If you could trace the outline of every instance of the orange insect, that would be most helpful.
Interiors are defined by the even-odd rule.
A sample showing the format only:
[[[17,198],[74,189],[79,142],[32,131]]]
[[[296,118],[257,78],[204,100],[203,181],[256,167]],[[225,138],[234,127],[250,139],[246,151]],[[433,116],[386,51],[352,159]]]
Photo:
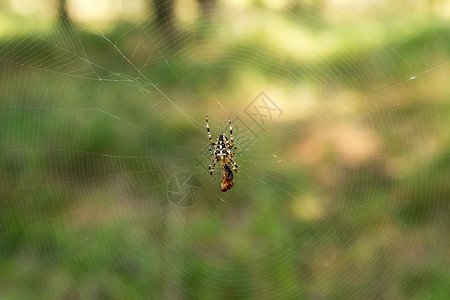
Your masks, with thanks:
[[[222,168],[222,176],[221,191],[224,192],[225,192],[233,187],[233,175],[232,171],[228,165],[223,165]]]

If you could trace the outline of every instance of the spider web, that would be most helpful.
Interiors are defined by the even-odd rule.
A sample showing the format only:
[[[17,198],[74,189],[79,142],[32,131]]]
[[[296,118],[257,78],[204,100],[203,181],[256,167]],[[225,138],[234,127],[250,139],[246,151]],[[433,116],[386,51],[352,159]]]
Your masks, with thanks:
[[[258,5],[233,1],[210,2],[201,7],[192,1],[175,1],[174,24],[158,25],[156,11],[149,11],[146,1],[104,1],[101,7],[86,7],[86,1],[69,1],[70,22],[48,1],[12,1],[3,5],[0,35],[0,269],[2,298],[167,298],[238,298],[438,298],[449,292],[449,121],[449,49],[448,6],[443,2],[398,3],[337,1],[262,1]],[[228,135],[227,117],[231,118],[238,147],[235,158],[242,172],[234,174],[234,187],[226,193],[220,192],[220,176],[208,176],[209,154],[204,115],[208,115],[213,141],[222,131]]]

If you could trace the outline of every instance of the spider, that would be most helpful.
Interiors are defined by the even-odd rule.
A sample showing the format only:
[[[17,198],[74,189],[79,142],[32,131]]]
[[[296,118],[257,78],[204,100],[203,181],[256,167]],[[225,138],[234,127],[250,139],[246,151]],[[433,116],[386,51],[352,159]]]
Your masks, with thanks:
[[[221,191],[225,192],[233,187],[233,174],[232,170],[239,172],[237,169],[239,166],[234,162],[233,158],[235,154],[236,149],[236,145],[233,137],[231,120],[228,118],[230,129],[230,141],[225,134],[226,133],[221,133],[215,143],[212,139],[208,122],[208,118],[206,115],[206,126],[210,144],[209,145],[209,150],[211,154],[212,158],[212,162],[209,166],[210,175],[217,175],[214,172],[214,168],[217,162],[220,162],[222,166],[222,176]],[[214,151],[213,152],[211,146],[213,146]],[[234,148],[233,153],[231,150]]]

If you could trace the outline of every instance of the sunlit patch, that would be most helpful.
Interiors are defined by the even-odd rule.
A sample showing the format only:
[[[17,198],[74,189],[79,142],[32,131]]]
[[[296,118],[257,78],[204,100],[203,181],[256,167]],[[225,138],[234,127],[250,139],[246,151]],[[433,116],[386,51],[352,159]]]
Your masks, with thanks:
[[[25,0],[15,0],[13,1],[7,1],[11,9],[15,14],[25,16],[38,16],[40,17],[52,15],[52,11],[47,8],[52,5],[54,1],[47,1]]]
[[[95,26],[102,28],[114,26],[116,21],[123,20],[135,21],[138,19],[145,19],[146,11],[150,11],[150,4],[145,5],[142,1],[136,0],[131,0],[124,2],[120,1],[98,0],[94,1],[86,0],[75,0],[71,1],[68,1],[67,6],[68,11],[71,18],[79,22],[88,23],[95,23]]]
[[[376,134],[373,129],[368,127],[351,125],[349,124],[341,124],[329,129],[329,133],[327,134],[332,142],[338,158],[348,164],[353,165],[366,161],[379,151],[379,145]]]
[[[292,5],[292,1],[288,0],[262,0],[262,3],[268,7],[268,8],[275,9],[284,9],[290,5]]]
[[[188,23],[193,21],[197,18],[199,17],[199,7],[197,2],[192,0],[187,0],[183,1],[176,1],[175,4],[175,13],[176,19],[180,21],[181,22]]]
[[[305,221],[308,222],[314,221],[323,218],[326,212],[326,209],[324,205],[321,200],[314,197],[301,197],[297,199],[292,203],[292,208],[295,215]]]

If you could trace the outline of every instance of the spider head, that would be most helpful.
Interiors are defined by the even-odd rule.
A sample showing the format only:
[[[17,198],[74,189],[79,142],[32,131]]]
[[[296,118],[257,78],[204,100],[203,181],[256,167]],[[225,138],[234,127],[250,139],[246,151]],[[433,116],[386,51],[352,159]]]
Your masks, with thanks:
[[[227,141],[227,135],[226,137],[225,133],[221,133],[219,136],[218,140],[221,141]]]

